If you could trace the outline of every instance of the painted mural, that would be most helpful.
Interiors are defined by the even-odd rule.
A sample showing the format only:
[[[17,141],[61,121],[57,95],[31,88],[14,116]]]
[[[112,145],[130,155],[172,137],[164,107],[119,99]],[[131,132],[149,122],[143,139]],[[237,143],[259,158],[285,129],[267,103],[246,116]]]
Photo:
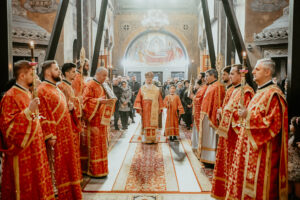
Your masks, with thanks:
[[[142,36],[135,40],[133,44],[128,48],[126,55],[126,60],[128,65],[151,66],[167,66],[176,64],[177,65],[180,63],[185,62],[186,58],[185,57],[184,51],[178,42],[172,37],[166,34],[162,33],[155,32],[153,33],[148,33]]]

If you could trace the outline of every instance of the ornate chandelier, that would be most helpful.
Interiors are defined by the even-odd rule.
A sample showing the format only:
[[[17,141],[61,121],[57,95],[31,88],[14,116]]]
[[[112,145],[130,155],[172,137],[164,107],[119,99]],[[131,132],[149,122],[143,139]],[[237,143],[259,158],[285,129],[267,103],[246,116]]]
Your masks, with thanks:
[[[141,23],[143,26],[149,29],[159,29],[169,24],[168,16],[165,14],[160,10],[148,10],[147,14],[143,16],[145,17],[144,18]]]

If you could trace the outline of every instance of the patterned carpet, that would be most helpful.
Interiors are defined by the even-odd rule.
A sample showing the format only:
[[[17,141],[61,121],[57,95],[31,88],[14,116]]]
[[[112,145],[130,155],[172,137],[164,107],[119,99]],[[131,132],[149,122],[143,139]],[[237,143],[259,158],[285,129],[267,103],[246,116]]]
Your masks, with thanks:
[[[123,162],[113,187],[112,191],[143,192],[156,192],[177,191],[179,190],[174,165],[168,144],[166,143],[153,144],[131,143],[129,147],[128,152]]]
[[[162,152],[161,145],[151,145],[139,144],[136,149],[136,152],[133,159],[128,178],[126,183],[125,190],[130,191],[166,191],[166,182],[164,170],[164,165],[163,156]]]

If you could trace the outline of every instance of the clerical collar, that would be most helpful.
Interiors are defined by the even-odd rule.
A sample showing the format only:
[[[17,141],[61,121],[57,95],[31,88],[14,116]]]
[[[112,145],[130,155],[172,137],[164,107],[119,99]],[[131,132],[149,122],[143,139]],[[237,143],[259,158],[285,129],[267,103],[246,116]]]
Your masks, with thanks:
[[[56,84],[52,82],[45,79],[44,81],[56,87]]]
[[[94,78],[93,79],[94,81],[100,85],[102,84]]]
[[[228,89],[232,87],[233,86],[232,82],[230,85],[226,86],[226,89]]]
[[[233,87],[235,88],[239,88],[241,85],[241,83],[239,84]]]
[[[23,90],[27,92],[30,91],[28,89],[24,87],[17,83],[15,83],[15,86],[18,87],[18,88]]]
[[[217,78],[216,80],[208,84],[208,85],[212,85],[213,83],[217,82]]]
[[[64,82],[71,86],[71,83],[65,79],[63,79],[63,83]]]
[[[273,80],[271,80],[269,81],[263,85],[258,87],[258,91],[259,90],[263,89],[269,86],[275,84],[271,81]]]

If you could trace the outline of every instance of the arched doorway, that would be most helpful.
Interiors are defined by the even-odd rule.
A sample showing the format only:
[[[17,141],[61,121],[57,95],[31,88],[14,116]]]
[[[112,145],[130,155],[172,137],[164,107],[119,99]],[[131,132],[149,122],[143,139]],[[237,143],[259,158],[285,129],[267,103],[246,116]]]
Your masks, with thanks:
[[[122,64],[124,68],[124,74],[132,75],[134,74],[138,76],[137,79],[142,81],[143,83],[144,79],[144,73],[148,71],[152,71],[155,75],[154,79],[158,81],[163,82],[170,78],[178,77],[180,79],[187,79],[189,61],[186,49],[177,37],[170,33],[165,31],[145,31],[137,36],[129,45],[126,50]]]

